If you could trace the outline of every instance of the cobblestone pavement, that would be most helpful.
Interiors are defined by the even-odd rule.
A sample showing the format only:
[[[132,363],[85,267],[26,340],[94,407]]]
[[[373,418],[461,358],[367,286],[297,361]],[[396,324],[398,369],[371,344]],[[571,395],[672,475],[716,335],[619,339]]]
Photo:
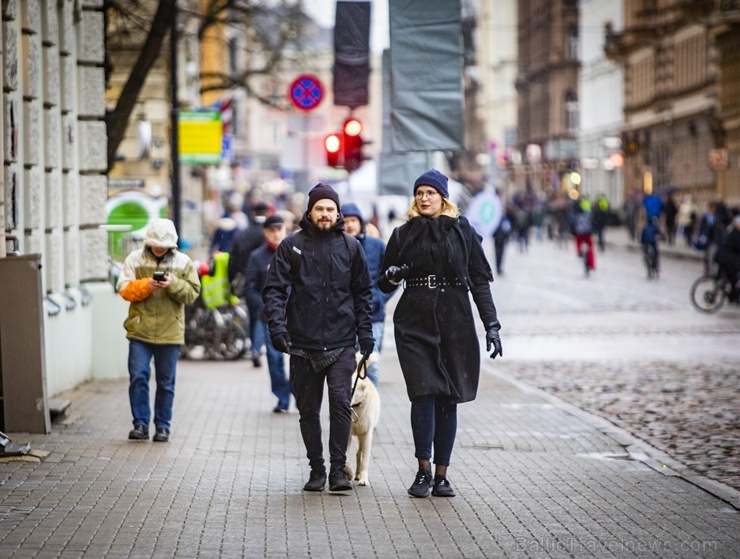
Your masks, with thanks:
[[[509,350],[501,366],[510,375],[622,427],[697,472],[740,490],[740,350],[740,308],[728,305],[715,315],[702,314],[691,307],[688,295],[691,282],[703,272],[700,261],[690,251],[682,250],[663,258],[662,276],[657,282],[645,279],[639,254],[620,231],[615,231],[606,252],[597,254],[597,270],[590,279],[579,277],[568,246],[565,251],[551,243],[533,243],[528,253],[510,251],[507,255],[507,274],[494,284],[494,293],[502,315],[504,348]]]
[[[738,362],[725,362],[678,364],[671,362],[652,361],[647,363],[631,362],[584,362],[574,363],[560,362],[542,363],[535,367],[530,364],[508,365],[505,370],[520,380],[543,389],[584,410],[604,417],[649,443],[699,473],[740,490],[740,399],[738,395]]]

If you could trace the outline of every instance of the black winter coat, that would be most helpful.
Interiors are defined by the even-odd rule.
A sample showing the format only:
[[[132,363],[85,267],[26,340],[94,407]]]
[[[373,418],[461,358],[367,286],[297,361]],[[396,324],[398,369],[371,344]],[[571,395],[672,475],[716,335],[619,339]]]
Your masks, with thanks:
[[[344,233],[344,222],[341,216],[331,232],[321,232],[304,213],[300,226],[306,234],[297,272],[293,270],[294,237],[289,237],[282,241],[273,258],[262,295],[265,306],[265,314],[271,336],[288,332],[293,347],[311,351],[323,351],[355,345],[357,339],[373,339],[371,317],[372,287],[366,259],[358,240]],[[351,251],[349,243],[358,244]]]
[[[471,402],[476,397],[480,373],[480,348],[468,290],[472,293],[480,317],[486,327],[500,327],[490,288],[493,276],[482,247],[480,238],[466,219],[442,216],[434,219],[421,216],[412,219],[394,230],[387,246],[379,285],[384,292],[392,292],[396,287],[385,278],[385,271],[391,266],[409,265],[409,278],[422,278],[432,274],[451,283],[463,284],[435,288],[406,286],[394,314],[395,339],[400,363],[405,378],[409,399],[429,395],[450,396],[455,403]]]

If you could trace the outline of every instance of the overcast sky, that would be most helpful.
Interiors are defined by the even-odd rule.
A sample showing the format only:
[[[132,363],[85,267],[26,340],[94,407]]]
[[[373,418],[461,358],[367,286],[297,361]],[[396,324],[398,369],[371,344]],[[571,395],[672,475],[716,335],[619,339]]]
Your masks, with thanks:
[[[388,0],[372,0],[371,12],[370,47],[373,52],[380,52],[389,46],[388,11]],[[304,0],[304,5],[306,10],[310,16],[323,26],[330,28],[334,26],[336,7],[336,0]]]

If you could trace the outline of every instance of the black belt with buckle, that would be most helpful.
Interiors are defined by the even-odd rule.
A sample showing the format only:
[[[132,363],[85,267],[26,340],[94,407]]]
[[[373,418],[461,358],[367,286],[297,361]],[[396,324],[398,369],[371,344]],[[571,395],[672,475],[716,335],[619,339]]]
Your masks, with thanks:
[[[423,287],[431,289],[442,287],[464,287],[465,285],[457,279],[453,280],[450,280],[446,278],[437,278],[436,275],[429,275],[427,276],[410,278],[406,278],[405,283],[405,287]]]

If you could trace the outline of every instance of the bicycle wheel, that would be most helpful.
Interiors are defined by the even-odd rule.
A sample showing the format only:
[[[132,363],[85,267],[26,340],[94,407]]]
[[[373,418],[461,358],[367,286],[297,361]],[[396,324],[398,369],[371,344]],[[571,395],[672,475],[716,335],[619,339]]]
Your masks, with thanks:
[[[725,301],[727,294],[722,283],[712,276],[702,276],[693,283],[691,290],[691,300],[694,306],[699,310],[708,313],[712,313],[716,312],[721,308]]]
[[[580,255],[583,260],[585,277],[589,277],[590,272],[589,261],[589,248],[588,244],[584,242],[580,246]]]
[[[246,333],[241,326],[230,320],[225,327],[221,341],[219,354],[223,360],[235,360],[240,358],[245,352],[247,348],[246,337]]]

